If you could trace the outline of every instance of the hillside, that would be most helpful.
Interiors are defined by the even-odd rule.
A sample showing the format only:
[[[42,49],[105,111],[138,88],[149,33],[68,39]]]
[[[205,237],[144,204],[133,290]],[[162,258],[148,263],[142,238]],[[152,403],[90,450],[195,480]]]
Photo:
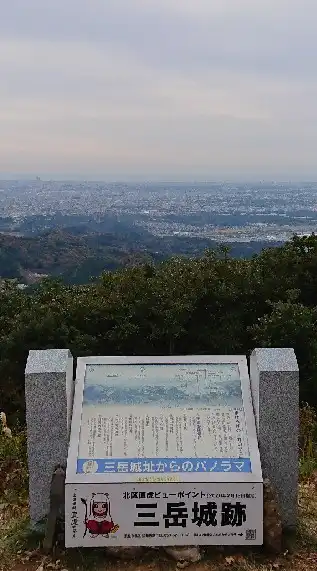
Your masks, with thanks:
[[[294,347],[301,367],[301,399],[317,406],[317,236],[295,238],[281,247],[268,249],[249,259],[230,257],[226,252],[210,250],[200,257],[194,259],[175,257],[154,265],[150,263],[128,265],[119,271],[106,273],[98,280],[88,285],[68,285],[47,279],[35,289],[21,291],[13,282],[2,282],[0,302],[0,379],[0,401],[7,412],[23,418],[24,403],[23,386],[23,372],[28,349],[35,348],[68,347],[75,355],[97,355],[236,354],[247,354],[256,346],[278,346]],[[81,237],[71,236],[72,251],[65,251],[62,241],[57,261],[50,259],[49,236],[34,243],[26,240],[24,254],[30,256],[29,265],[40,253],[47,252],[47,265],[40,269],[47,271],[49,264],[58,264],[62,260],[72,263],[76,256],[89,252],[89,244]],[[59,247],[59,237],[54,234],[54,248]]]
[[[92,278],[96,278],[103,272],[137,264],[141,262],[158,262],[174,255],[195,257],[203,254],[206,249],[218,247],[216,243],[207,239],[178,237],[166,237],[158,238],[145,231],[140,231],[124,224],[110,225],[112,232],[98,232],[94,229],[99,225],[83,224],[71,225],[56,229],[51,229],[41,234],[34,233],[27,236],[21,236],[14,233],[0,233],[0,278],[15,278],[24,283],[29,284],[37,282],[43,276],[61,277],[66,283],[88,283]],[[236,257],[249,257],[261,251],[266,244],[261,242],[251,242],[249,243],[235,243],[230,245],[231,254]],[[37,228],[44,229],[37,221]],[[75,221],[71,219],[70,223]]]
[[[129,250],[106,244],[105,235],[99,243],[98,234],[93,240],[64,230],[58,230],[34,237],[22,237],[0,234],[0,274],[2,278],[18,278],[27,283],[32,281],[36,281],[36,274],[55,276],[75,276],[77,272],[83,272],[87,266],[87,274],[98,275],[103,271],[116,268],[128,261],[129,257]]]

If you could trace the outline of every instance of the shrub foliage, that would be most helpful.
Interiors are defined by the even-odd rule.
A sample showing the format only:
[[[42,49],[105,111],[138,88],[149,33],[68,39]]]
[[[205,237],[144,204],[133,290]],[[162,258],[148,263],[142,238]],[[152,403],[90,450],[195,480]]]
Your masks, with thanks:
[[[158,265],[146,264],[102,274],[98,282],[83,286],[68,286],[59,281],[46,280],[32,292],[21,291],[13,281],[3,281],[0,285],[0,407],[6,411],[11,422],[15,416],[24,419],[24,370],[29,349],[69,348],[75,357],[88,355],[247,354],[256,346],[279,347],[294,347],[299,363],[301,399],[313,406],[317,406],[317,237],[313,236],[302,238],[295,237],[283,246],[266,250],[250,259],[233,259],[226,248],[207,251],[200,259],[172,258]]]

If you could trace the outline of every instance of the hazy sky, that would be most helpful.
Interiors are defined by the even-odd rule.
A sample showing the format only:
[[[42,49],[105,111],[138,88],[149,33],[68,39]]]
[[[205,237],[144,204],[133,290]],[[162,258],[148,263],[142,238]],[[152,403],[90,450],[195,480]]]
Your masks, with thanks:
[[[317,0],[0,0],[0,173],[30,173],[112,179],[145,178],[209,179],[224,178],[317,178]]]

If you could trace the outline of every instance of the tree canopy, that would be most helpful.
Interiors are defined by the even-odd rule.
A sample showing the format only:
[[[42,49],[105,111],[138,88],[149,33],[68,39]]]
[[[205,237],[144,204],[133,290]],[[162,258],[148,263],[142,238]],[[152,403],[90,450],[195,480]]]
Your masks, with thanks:
[[[13,281],[2,281],[0,287],[0,407],[9,414],[24,418],[24,369],[29,349],[69,348],[75,357],[86,355],[248,354],[256,347],[293,347],[299,362],[301,399],[317,406],[317,236],[296,237],[281,247],[266,250],[250,259],[233,259],[226,248],[206,251],[202,257],[193,259],[175,257],[156,265],[149,263],[102,274],[97,282],[85,286],[67,285],[60,281],[47,279],[32,291],[21,291]]]

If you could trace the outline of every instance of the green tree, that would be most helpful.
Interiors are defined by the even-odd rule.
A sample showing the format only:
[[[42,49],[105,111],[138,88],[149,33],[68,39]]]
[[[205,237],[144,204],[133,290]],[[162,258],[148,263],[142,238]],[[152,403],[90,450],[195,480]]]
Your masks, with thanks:
[[[295,303],[291,298],[290,301],[273,303],[271,313],[259,318],[258,323],[251,328],[254,341],[254,346],[275,347],[289,347],[294,348],[299,364],[300,374],[300,397],[303,402],[308,402],[316,407],[317,403],[317,308],[306,307],[300,303]]]

